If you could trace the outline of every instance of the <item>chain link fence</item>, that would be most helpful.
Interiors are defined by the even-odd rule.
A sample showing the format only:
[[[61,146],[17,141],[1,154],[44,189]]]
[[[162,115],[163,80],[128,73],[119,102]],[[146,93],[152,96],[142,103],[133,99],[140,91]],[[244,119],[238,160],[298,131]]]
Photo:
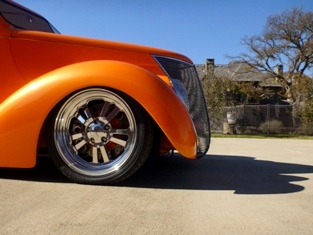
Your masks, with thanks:
[[[313,135],[313,126],[310,126],[302,124],[300,119],[296,118],[294,114],[293,107],[290,105],[242,105],[234,107],[224,107],[224,113],[223,118],[218,120],[211,119],[211,130],[213,133],[236,134],[290,134]]]

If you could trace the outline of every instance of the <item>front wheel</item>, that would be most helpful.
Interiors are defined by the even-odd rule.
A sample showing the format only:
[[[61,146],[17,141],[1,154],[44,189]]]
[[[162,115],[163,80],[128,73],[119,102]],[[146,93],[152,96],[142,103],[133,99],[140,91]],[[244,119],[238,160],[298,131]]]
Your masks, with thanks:
[[[123,94],[100,88],[90,88],[75,93],[69,96],[60,103],[53,111],[50,117],[48,129],[48,139],[49,151],[55,164],[62,173],[72,180],[79,183],[96,184],[106,184],[119,182],[127,178],[137,171],[143,164],[150,154],[153,143],[153,131],[152,124],[146,113],[138,103],[128,96]]]

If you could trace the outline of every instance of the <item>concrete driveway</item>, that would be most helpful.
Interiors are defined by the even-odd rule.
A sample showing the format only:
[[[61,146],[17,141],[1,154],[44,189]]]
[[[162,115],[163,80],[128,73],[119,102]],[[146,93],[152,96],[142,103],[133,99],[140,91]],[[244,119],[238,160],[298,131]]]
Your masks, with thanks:
[[[177,156],[171,157],[160,157],[147,165],[131,179],[118,186],[94,186],[74,184],[62,176],[52,165],[49,159],[41,159],[37,167],[29,170],[7,169],[0,169],[0,234],[313,234],[313,140],[267,139],[225,139],[213,138],[210,153],[200,160],[190,161]]]

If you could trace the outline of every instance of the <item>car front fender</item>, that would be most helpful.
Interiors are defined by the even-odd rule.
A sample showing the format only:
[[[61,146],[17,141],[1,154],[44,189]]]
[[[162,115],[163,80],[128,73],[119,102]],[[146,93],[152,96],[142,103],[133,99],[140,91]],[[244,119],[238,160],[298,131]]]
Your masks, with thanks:
[[[76,91],[89,87],[104,87],[118,90],[134,98],[151,116],[159,126],[177,151],[186,158],[194,159],[196,155],[196,135],[193,124],[188,111],[170,86],[158,77],[146,70],[138,66],[122,62],[114,61],[89,61],[66,66],[43,75],[22,87],[7,99],[0,106],[0,166],[5,167],[17,167],[26,168],[35,166],[36,162],[36,158],[37,144],[41,129],[50,111],[63,99],[68,95]]]

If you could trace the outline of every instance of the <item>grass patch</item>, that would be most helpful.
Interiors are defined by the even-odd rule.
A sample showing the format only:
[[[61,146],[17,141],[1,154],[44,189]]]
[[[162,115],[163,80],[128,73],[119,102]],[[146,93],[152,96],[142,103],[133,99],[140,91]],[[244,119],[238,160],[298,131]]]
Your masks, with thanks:
[[[225,134],[219,134],[213,133],[210,135],[214,138],[252,138],[265,139],[269,138],[292,139],[312,139],[313,141],[313,136],[308,136],[292,134],[268,134],[270,135],[264,134]]]

